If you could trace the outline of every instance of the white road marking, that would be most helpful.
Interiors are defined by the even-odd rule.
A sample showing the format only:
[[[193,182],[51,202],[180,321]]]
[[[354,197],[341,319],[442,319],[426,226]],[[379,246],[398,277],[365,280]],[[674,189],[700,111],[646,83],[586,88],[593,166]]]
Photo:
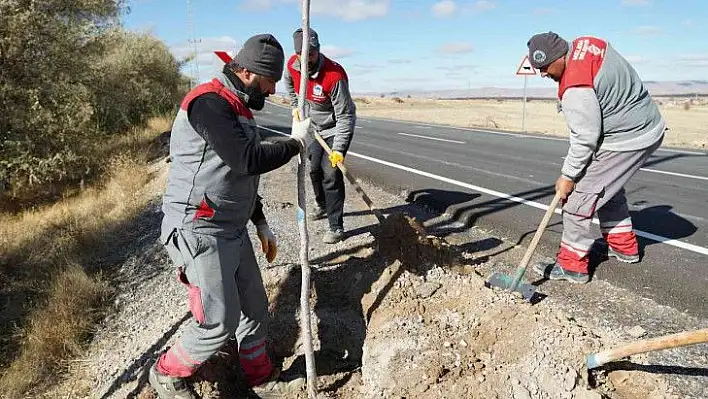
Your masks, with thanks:
[[[465,131],[475,132],[479,132],[521,138],[546,140],[559,141],[567,141],[566,138],[525,134],[488,130],[481,128],[468,128],[455,126],[436,124],[428,124],[420,122],[384,118],[370,117],[368,119],[360,118],[357,120],[369,123],[377,120],[397,123],[410,124],[420,128],[446,128]],[[659,148],[657,151],[682,154],[704,156],[708,156],[707,152],[684,150]],[[286,109],[288,108],[280,104],[270,103],[275,106]]]
[[[441,141],[445,142],[461,144],[465,144],[465,142],[461,141],[444,139],[432,137],[413,134],[403,133],[397,133],[400,135],[414,137],[432,140]]]
[[[502,177],[506,179],[522,181],[529,184],[540,187],[546,186],[548,184],[520,177],[491,171],[475,167],[454,162],[440,160],[403,151],[396,150],[389,148],[388,151],[412,158],[417,158],[431,163],[435,162],[439,162],[445,165],[452,166],[463,169],[477,172],[499,177]],[[371,146],[367,144],[361,144],[365,146]]]
[[[695,151],[681,150],[670,149],[666,149],[658,148],[657,151],[674,153],[691,155],[708,156],[708,153]]]
[[[688,178],[693,179],[704,180],[708,181],[708,177],[693,175],[671,172],[645,168],[641,168],[640,170],[642,171],[655,173],[668,175]]]
[[[548,205],[543,204],[497,191],[474,185],[412,168],[349,151],[348,154],[366,160],[433,179],[465,188],[487,194],[495,197],[507,199],[511,201],[519,203],[545,211],[548,209]],[[665,237],[640,230],[635,229],[635,234],[642,237],[661,243],[693,252],[704,255],[708,255],[708,248]],[[263,129],[280,135],[289,136],[281,132],[270,128],[260,127]],[[599,224],[598,218],[595,218],[591,221],[595,224]],[[561,209],[555,209],[555,214],[561,214]]]
[[[376,120],[413,125],[452,129],[465,131],[486,133],[519,138],[533,139],[557,141],[568,141],[566,138],[516,133],[491,130],[487,130],[482,128],[469,128],[447,125],[426,124],[421,122],[409,121],[375,117],[369,117],[370,120]],[[708,153],[704,152],[684,150],[659,148],[657,151],[683,154],[690,155],[708,156]]]
[[[424,126],[420,124],[416,124],[415,127],[430,129],[431,126],[448,128],[468,131],[488,133],[494,134],[502,136],[506,136],[524,139],[531,139],[538,138],[544,140],[551,140],[564,141],[566,140],[552,137],[540,137],[511,133],[497,132],[481,129],[470,129],[452,126],[428,125]],[[640,170],[644,172],[655,173],[672,176],[682,177],[688,179],[703,180],[708,181],[708,177],[674,172],[670,172],[662,170],[646,168],[641,168]],[[464,144],[466,142],[461,141],[441,139],[425,136],[419,136],[414,134],[404,133],[397,133],[406,136],[410,136],[430,139],[431,140],[445,141],[453,143]],[[656,151],[674,152],[682,154],[699,155],[706,155],[703,153],[690,151],[674,150],[665,150],[660,148]],[[390,122],[402,122],[406,123],[406,121],[397,121],[390,119]],[[357,129],[364,129],[364,126],[356,126]],[[565,155],[560,158],[565,160]],[[371,121],[364,121],[369,123]],[[389,119],[384,119],[388,121]]]

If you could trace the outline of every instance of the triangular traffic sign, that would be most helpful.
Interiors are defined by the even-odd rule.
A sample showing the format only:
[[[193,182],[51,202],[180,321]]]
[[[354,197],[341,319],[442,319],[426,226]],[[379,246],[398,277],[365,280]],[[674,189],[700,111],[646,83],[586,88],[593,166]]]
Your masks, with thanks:
[[[532,66],[528,57],[528,55],[525,55],[520,64],[516,72],[516,75],[536,75],[537,73],[536,69]]]

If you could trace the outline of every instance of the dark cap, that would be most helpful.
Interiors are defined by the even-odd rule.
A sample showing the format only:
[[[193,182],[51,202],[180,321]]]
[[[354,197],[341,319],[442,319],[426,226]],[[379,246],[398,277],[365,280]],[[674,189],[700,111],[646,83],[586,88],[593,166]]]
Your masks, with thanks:
[[[527,44],[529,51],[529,60],[534,68],[539,69],[547,66],[567,54],[569,47],[569,43],[552,31],[548,31],[550,32],[537,34],[531,37]]]
[[[284,52],[282,46],[272,34],[259,34],[248,39],[231,62],[244,68],[253,73],[279,81],[282,77],[284,66]]]
[[[303,31],[301,27],[293,33],[293,37],[295,52],[299,54],[302,52],[302,47]],[[313,29],[309,28],[309,50],[315,50],[320,51],[320,45],[317,32]]]

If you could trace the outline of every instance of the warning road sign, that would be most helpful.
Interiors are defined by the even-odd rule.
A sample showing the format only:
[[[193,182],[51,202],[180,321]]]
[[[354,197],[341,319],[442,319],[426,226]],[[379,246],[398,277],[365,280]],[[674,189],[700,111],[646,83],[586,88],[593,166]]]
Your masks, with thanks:
[[[536,75],[537,71],[533,67],[530,62],[528,55],[525,55],[523,59],[516,72],[516,75]]]

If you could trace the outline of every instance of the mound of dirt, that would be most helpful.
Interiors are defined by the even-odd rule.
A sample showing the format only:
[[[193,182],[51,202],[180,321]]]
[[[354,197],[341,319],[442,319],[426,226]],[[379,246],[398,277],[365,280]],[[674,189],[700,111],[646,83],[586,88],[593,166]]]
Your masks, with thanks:
[[[390,215],[381,225],[375,237],[377,250],[380,255],[390,262],[398,260],[406,267],[415,267],[426,263],[438,265],[454,263],[458,255],[446,241],[438,237],[428,234],[423,226],[414,218],[402,213],[398,212]]]
[[[400,212],[389,217],[376,233],[374,242],[357,250],[322,263],[322,267],[313,269],[313,336],[321,397],[349,399],[360,398],[553,398],[584,399],[644,397],[666,397],[661,381],[630,373],[601,375],[598,386],[588,384],[584,362],[586,354],[602,349],[606,340],[592,329],[565,315],[546,302],[532,305],[509,292],[487,288],[473,266],[458,263],[458,254],[445,240],[428,234],[416,219]],[[303,344],[298,334],[300,270],[293,264],[287,270],[272,271],[264,278],[275,311],[269,347],[275,361],[294,377],[279,397],[305,399]],[[204,367],[192,387],[204,398],[230,397],[244,392],[239,380],[237,356],[227,350]]]
[[[508,292],[485,289],[483,278],[474,274],[452,274],[440,268],[433,268],[424,277],[404,272],[397,283],[372,314],[368,325],[362,365],[363,397],[448,398],[590,398],[613,397],[652,397],[658,387],[658,382],[640,378],[604,379],[597,390],[590,389],[585,377],[584,361],[585,355],[602,348],[602,338],[591,330],[543,303],[533,306],[518,299]],[[371,295],[376,295],[376,288],[386,284],[377,282]]]

